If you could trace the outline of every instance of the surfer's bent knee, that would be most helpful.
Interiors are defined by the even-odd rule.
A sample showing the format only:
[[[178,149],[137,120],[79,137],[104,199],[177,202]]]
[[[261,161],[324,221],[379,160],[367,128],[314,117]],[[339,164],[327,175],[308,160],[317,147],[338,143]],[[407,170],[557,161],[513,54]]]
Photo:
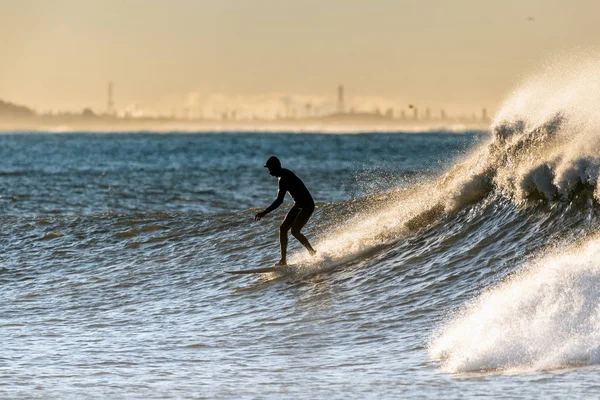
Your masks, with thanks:
[[[281,233],[286,233],[290,230],[291,226],[292,225],[288,224],[284,223],[285,224],[281,224],[279,228]]]

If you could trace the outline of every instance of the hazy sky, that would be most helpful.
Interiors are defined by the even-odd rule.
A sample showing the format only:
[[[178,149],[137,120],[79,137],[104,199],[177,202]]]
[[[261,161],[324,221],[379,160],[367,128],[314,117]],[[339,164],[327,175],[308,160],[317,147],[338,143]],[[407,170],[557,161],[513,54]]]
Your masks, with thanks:
[[[99,111],[105,109],[107,81],[114,81],[115,104],[121,109],[136,104],[139,108],[163,111],[185,106],[200,107],[215,103],[271,102],[286,96],[303,101],[327,102],[335,99],[337,84],[344,83],[349,104],[383,99],[400,107],[410,102],[421,106],[444,107],[451,111],[474,111],[486,106],[493,110],[519,81],[548,55],[576,47],[600,46],[600,0],[582,0],[227,0],[0,0],[0,98],[34,107],[40,111],[63,109],[79,110],[87,105]]]

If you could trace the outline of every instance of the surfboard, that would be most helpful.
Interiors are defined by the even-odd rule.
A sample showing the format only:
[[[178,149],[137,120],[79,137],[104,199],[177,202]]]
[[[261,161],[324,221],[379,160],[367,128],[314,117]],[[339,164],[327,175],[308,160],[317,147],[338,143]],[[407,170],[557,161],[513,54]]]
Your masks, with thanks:
[[[225,271],[226,273],[233,274],[248,274],[265,273],[281,271],[285,271],[291,267],[287,266],[277,266],[262,268],[251,269],[245,270],[241,270]]]

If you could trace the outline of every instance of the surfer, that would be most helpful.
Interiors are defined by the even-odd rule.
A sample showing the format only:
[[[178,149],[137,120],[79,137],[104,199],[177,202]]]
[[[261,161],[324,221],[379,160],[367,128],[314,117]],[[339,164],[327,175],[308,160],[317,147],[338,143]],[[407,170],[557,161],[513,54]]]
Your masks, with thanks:
[[[266,215],[280,206],[283,202],[286,192],[289,192],[295,203],[288,213],[280,227],[280,237],[281,259],[276,265],[282,266],[287,264],[286,256],[287,252],[288,236],[288,231],[291,229],[292,234],[308,251],[312,256],[316,253],[305,236],[301,232],[301,230],[310,218],[314,210],[315,206],[313,198],[301,179],[296,176],[292,171],[282,168],[280,161],[277,157],[271,156],[267,161],[264,167],[268,169],[270,175],[278,178],[279,182],[279,186],[277,198],[269,207],[255,215],[254,220],[258,221]]]

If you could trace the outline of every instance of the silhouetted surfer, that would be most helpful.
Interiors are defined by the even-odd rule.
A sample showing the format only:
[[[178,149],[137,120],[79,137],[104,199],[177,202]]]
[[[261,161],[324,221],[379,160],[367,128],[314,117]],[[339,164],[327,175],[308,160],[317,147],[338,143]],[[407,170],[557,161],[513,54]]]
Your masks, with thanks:
[[[314,201],[310,193],[304,184],[292,171],[282,168],[278,158],[272,156],[267,161],[264,167],[268,169],[270,175],[277,177],[279,181],[279,190],[276,200],[265,210],[256,214],[254,218],[257,222],[268,213],[278,208],[283,202],[286,192],[289,192],[294,202],[293,206],[286,216],[283,222],[280,226],[280,236],[281,260],[275,265],[286,265],[286,259],[288,239],[287,233],[290,229],[293,236],[312,254],[316,253],[305,236],[300,232],[311,216],[315,208]]]

